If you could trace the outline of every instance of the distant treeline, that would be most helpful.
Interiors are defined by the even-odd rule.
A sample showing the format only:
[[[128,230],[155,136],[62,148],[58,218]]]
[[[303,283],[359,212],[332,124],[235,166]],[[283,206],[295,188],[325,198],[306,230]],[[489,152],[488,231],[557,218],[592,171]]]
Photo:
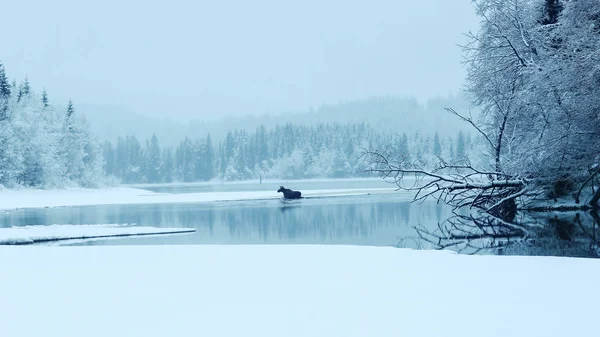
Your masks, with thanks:
[[[103,142],[104,170],[107,175],[116,177],[124,183],[155,183],[208,181],[214,179],[230,181],[266,178],[294,179],[307,178],[337,178],[366,176],[367,163],[359,159],[363,149],[385,149],[399,158],[412,162],[417,161],[426,167],[434,164],[436,156],[442,155],[446,158],[462,158],[472,153],[473,143],[470,135],[460,132],[454,137],[440,138],[436,132],[433,136],[379,131],[364,123],[300,125],[286,124],[269,129],[262,125],[253,132],[242,130],[233,130],[227,133],[225,139],[217,144],[213,143],[210,134],[204,138],[195,139],[185,138],[175,147],[162,147],[156,134],[143,142],[133,136],[121,137],[115,143]]]
[[[269,128],[262,124],[252,132],[240,129],[230,130],[215,143],[209,135],[196,139],[186,137],[176,146],[162,147],[156,135],[141,141],[135,136],[120,137],[114,142],[98,143],[90,130],[90,126],[76,111],[72,102],[64,107],[56,107],[51,103],[45,90],[39,95],[35,93],[27,77],[19,83],[8,80],[4,68],[0,63],[0,184],[8,186],[26,186],[42,188],[73,186],[93,187],[104,184],[110,176],[124,183],[153,183],[206,181],[215,179],[226,180],[241,180],[267,178],[296,179],[303,178],[334,178],[366,176],[367,164],[359,159],[362,149],[383,149],[394,154],[396,158],[419,162],[426,166],[435,162],[435,156],[442,154],[447,158],[459,158],[471,153],[472,143],[470,136],[459,133],[452,137],[425,136],[418,133],[409,134],[394,132],[364,123],[280,124]]]
[[[418,161],[426,165],[434,162],[435,155],[444,154],[451,159],[470,153],[471,138],[460,133],[453,137],[424,136],[419,134],[396,133],[364,123],[281,124],[268,128],[262,124],[252,132],[240,129],[230,130],[215,143],[209,134],[198,139],[185,138],[176,146],[162,147],[157,136],[141,141],[135,136],[120,137],[114,142],[98,143],[90,130],[89,124],[77,114],[72,102],[60,109],[52,105],[45,90],[38,96],[26,78],[18,84],[15,80],[10,83],[3,67],[0,63],[0,184],[11,186],[27,186],[45,188],[72,186],[98,186],[107,181],[106,177],[112,177],[124,183],[150,183],[207,181],[213,179],[228,180],[241,180],[265,178],[297,179],[302,178],[333,178],[365,176],[366,163],[359,160],[362,149],[385,149],[406,160]]]
[[[156,133],[162,146],[176,147],[184,137],[194,138],[204,138],[210,130],[213,142],[222,141],[229,131],[237,129],[253,132],[262,125],[269,130],[290,123],[296,126],[315,126],[321,123],[345,123],[354,124],[367,123],[380,132],[405,132],[411,134],[416,132],[433,135],[433,131],[438,131],[441,137],[455,137],[459,130],[469,130],[468,124],[444,110],[448,106],[460,112],[470,112],[477,119],[479,110],[473,109],[465,97],[451,95],[446,97],[429,99],[421,103],[416,98],[391,96],[373,97],[321,105],[304,111],[274,113],[261,115],[227,116],[198,120],[182,121],[178,122],[166,119],[154,119],[148,116],[132,115],[125,111],[86,105],[85,110],[94,132],[101,140],[116,142],[116,136],[135,136],[142,141],[152,136],[152,130]]]

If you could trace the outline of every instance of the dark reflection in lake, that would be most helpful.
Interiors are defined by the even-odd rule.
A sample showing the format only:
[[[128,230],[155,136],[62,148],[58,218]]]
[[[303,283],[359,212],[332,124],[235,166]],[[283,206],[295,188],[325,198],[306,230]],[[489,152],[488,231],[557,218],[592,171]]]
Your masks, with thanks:
[[[438,249],[450,249],[463,253],[472,254],[529,255],[584,257],[600,257],[600,217],[597,212],[592,210],[588,212],[581,211],[567,212],[537,212],[519,213],[517,221],[509,222],[489,216],[464,212],[456,214],[442,222],[435,229],[427,228],[416,228],[420,241],[429,243]]]
[[[450,211],[447,207],[431,202],[415,204],[403,200],[393,194],[326,198],[284,202],[278,199],[200,204],[117,205],[20,210],[0,217],[3,226],[71,224],[135,223],[142,226],[195,228],[198,232],[188,235],[93,241],[79,244],[93,245],[108,244],[122,245],[127,244],[341,244],[387,246],[395,246],[402,240],[404,246],[415,247],[417,243],[407,239],[416,237],[412,226],[421,225],[431,229],[450,215]]]

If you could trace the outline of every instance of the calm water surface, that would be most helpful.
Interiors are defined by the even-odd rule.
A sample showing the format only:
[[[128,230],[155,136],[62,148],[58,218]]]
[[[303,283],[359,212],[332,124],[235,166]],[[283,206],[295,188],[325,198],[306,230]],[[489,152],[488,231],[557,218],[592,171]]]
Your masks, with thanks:
[[[195,228],[194,234],[111,239],[77,242],[63,242],[62,245],[135,245],[266,244],[336,244],[382,246],[394,246],[431,249],[444,247],[463,253],[484,253],[518,255],[547,255],[585,257],[600,257],[600,215],[594,212],[522,214],[525,223],[533,222],[533,226],[527,228],[527,241],[520,240],[519,226],[490,222],[486,219],[473,219],[458,223],[448,207],[434,202],[410,203],[401,192],[390,191],[382,194],[347,196],[315,197],[291,201],[271,199],[201,203],[137,205],[114,205],[65,207],[36,209],[23,209],[0,214],[0,227],[63,224],[136,224],[140,226]],[[300,181],[280,183],[188,184],[161,186],[142,186],[149,191],[172,194],[202,192],[273,191],[273,195],[280,184],[303,191],[319,189],[357,189],[388,188],[394,186],[379,180]],[[414,225],[426,231],[421,233],[430,240],[419,240]]]
[[[84,245],[181,244],[341,244],[387,246],[395,246],[403,239],[402,246],[415,247],[413,226],[434,227],[450,215],[449,209],[434,202],[415,204],[408,202],[397,193],[311,199],[286,202],[280,200],[234,201],[191,204],[111,205],[38,209],[24,209],[0,216],[1,225],[5,227],[29,225],[134,223],[141,226],[196,228],[196,234],[129,238],[123,239],[90,241],[76,244]],[[183,193],[215,191],[231,191],[276,190],[280,184],[203,184],[143,187],[149,190],[164,193]],[[370,188],[393,187],[382,181],[360,181],[285,183],[292,188],[304,189]]]

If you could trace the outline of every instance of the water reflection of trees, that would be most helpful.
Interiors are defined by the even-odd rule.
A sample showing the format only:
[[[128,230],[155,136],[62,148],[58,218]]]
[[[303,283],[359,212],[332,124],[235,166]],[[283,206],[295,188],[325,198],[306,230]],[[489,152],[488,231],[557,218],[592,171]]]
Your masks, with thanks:
[[[550,214],[546,213],[533,213],[522,214],[513,222],[508,222],[495,217],[470,214],[456,214],[444,221],[439,223],[436,228],[414,227],[420,241],[421,246],[425,243],[437,249],[449,249],[468,254],[479,254],[483,253],[503,255],[534,255],[584,257],[600,257],[600,217],[596,211],[589,212],[577,212]]]
[[[434,249],[449,249],[468,254],[543,255],[564,256],[598,257],[600,242],[600,218],[597,212],[546,213],[520,213],[512,223],[492,217],[466,213],[452,213],[449,207],[432,202],[416,203],[388,200],[363,200],[357,199],[338,203],[306,202],[295,204],[280,204],[272,201],[261,203],[233,203],[218,205],[175,204],[153,205],[114,205],[22,210],[1,217],[2,226],[74,224],[134,223],[144,226],[197,228],[197,235],[163,239],[170,243],[331,243],[385,245],[393,245],[397,243],[399,247]],[[131,243],[144,241],[137,239]]]
[[[371,236],[378,229],[382,227],[405,227],[408,231],[411,214],[411,203],[349,203],[347,204],[321,205],[282,205],[278,207],[242,207],[216,211],[214,223],[223,228],[227,228],[232,236],[248,236],[257,234],[262,239],[276,238],[280,239],[309,238],[331,239],[337,237],[359,236],[366,237]],[[423,211],[427,211],[426,215],[433,220],[431,210],[424,207]]]
[[[196,228],[198,233],[194,237],[166,239],[189,243],[195,242],[210,243],[212,238],[221,243],[292,243],[296,242],[309,243],[328,243],[394,245],[397,239],[415,234],[411,227],[416,224],[431,228],[440,220],[450,215],[450,208],[431,202],[418,204],[390,199],[356,197],[334,201],[312,200],[308,199],[298,203],[280,203],[279,200],[206,204],[112,205],[23,210],[12,214],[4,219],[2,226],[66,224],[81,224],[134,223],[143,226]]]

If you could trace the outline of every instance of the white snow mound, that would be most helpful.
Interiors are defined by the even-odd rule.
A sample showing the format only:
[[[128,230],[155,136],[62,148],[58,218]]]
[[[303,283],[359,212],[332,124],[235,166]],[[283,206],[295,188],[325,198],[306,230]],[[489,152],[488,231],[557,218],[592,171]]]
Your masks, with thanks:
[[[148,235],[169,234],[186,233],[195,232],[194,228],[165,228],[145,227],[122,224],[107,224],[103,225],[74,225],[26,226],[6,228],[0,228],[0,245],[18,245],[65,240],[103,238],[131,236]]]

